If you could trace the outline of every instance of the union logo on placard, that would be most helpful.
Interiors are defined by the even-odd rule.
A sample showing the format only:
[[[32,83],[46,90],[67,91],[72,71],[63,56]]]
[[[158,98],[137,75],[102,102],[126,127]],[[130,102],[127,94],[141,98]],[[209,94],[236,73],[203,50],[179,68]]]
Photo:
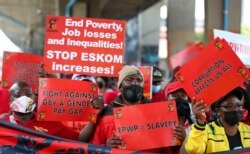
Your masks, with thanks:
[[[238,72],[243,78],[248,79],[248,77],[249,77],[247,72],[244,68],[240,67],[238,70]]]
[[[216,48],[220,50],[220,49],[224,48],[223,47],[222,43],[218,42],[216,42],[215,45]]]
[[[4,81],[0,82],[1,87],[3,87],[3,88],[8,86],[8,82],[7,81]]]
[[[177,75],[177,79],[179,82],[183,82],[184,81],[184,77],[181,75],[179,74]]]
[[[95,85],[91,85],[90,89],[91,87],[91,91],[95,92],[97,89]]]
[[[174,111],[174,107],[173,103],[169,103],[171,104],[168,104],[168,111],[170,111],[170,112]]]
[[[41,112],[38,114],[39,118],[40,119],[44,119],[45,117],[45,113],[43,112]]]
[[[58,19],[56,18],[51,18],[50,20],[49,18],[48,25],[48,31],[55,32],[57,32],[57,23]]]
[[[40,85],[42,88],[46,87],[46,81],[42,81],[41,80]]]
[[[4,61],[5,60],[8,60],[10,58],[9,54],[5,53],[3,56]]]

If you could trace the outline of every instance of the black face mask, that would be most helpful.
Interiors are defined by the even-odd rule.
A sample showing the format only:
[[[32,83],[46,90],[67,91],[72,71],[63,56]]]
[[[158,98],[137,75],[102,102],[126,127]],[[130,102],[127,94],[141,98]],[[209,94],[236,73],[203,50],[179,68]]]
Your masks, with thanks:
[[[123,86],[123,90],[122,94],[124,99],[130,103],[133,104],[139,101],[143,98],[143,88],[141,86],[137,85],[132,85],[124,87]]]
[[[240,123],[240,121],[242,117],[242,111],[232,111],[228,112],[224,112],[225,120],[225,122],[231,126],[233,126],[237,124],[239,121]]]
[[[176,104],[178,116],[186,116],[184,117],[190,116],[190,114],[191,110],[190,112],[189,102],[181,98],[179,98],[175,100],[176,102]]]

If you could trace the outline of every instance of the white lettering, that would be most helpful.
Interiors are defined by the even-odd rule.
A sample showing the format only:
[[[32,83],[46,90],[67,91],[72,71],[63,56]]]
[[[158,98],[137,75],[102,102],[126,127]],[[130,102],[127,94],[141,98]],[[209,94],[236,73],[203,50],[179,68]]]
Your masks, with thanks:
[[[48,39],[47,44],[53,44],[60,45],[64,45],[65,39],[66,38],[61,38],[63,39]]]
[[[94,22],[91,20],[86,20],[86,26],[87,28],[92,27],[90,28],[105,29],[112,29],[117,32],[121,32],[123,29],[121,24],[118,24],[114,22],[110,23],[98,22]]]
[[[81,56],[81,60],[84,61],[99,62],[114,63],[122,63],[123,59],[123,56],[121,55],[116,55],[106,54],[86,53],[82,53]]]
[[[80,36],[81,34],[81,32],[76,29],[72,30],[70,30],[67,28],[66,27],[64,32],[62,32],[63,37],[64,36]]]
[[[84,23],[84,21],[82,20],[79,21],[75,21],[69,18],[66,18],[65,22],[65,26],[69,26],[72,27],[72,26],[79,27],[83,27]]]
[[[50,50],[47,51],[47,55],[46,57],[50,59],[54,58],[57,59],[70,60],[74,60],[77,56],[77,52],[71,51],[72,52],[68,51],[60,51],[54,50],[56,51]]]

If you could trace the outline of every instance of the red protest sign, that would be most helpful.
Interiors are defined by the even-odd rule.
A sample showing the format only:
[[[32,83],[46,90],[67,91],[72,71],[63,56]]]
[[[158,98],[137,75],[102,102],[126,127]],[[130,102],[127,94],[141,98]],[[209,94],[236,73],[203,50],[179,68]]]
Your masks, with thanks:
[[[45,70],[49,72],[56,72],[74,74],[82,74],[98,76],[112,76],[117,77],[119,71],[123,65],[124,42],[125,36],[125,21],[115,20],[94,19],[86,18],[69,17],[57,16],[47,16],[46,21],[46,27],[44,55]]]
[[[152,74],[153,68],[150,66],[140,66],[138,67],[143,74],[144,80],[144,88],[143,86],[144,92],[144,97],[149,98],[147,99],[152,99]]]
[[[217,38],[213,41],[206,47],[195,57],[186,64],[177,72],[175,77],[183,84],[183,87],[187,93],[191,98],[194,96],[198,99],[202,99],[205,103],[210,104],[214,102],[224,95],[228,92],[241,84],[249,77],[247,68],[245,66],[240,60],[235,53],[224,39]]]
[[[173,133],[173,129],[177,124],[178,122],[176,106],[174,101],[164,101],[166,102],[144,104],[142,105],[136,105],[117,108],[114,108],[114,115],[116,130],[117,135],[126,143],[122,147],[123,149],[134,150],[138,150],[153,149],[155,148],[171,146],[179,144],[179,141],[174,137]]]
[[[92,108],[90,100],[97,97],[98,90],[98,86],[93,83],[85,81],[81,81],[71,80],[66,79],[40,78],[39,81],[38,107],[37,116],[38,120],[43,121],[41,120],[48,121],[87,121],[96,122],[97,110]]]
[[[10,109],[10,104],[9,95],[9,91],[6,89],[0,87],[0,101],[1,99],[0,103],[0,107],[1,105],[0,110],[0,115],[4,113],[9,113]],[[7,118],[8,120],[8,116],[3,119],[6,119]]]
[[[206,45],[202,42],[195,44],[186,48],[174,55],[170,57],[171,68],[174,69],[175,67],[184,65],[186,63],[200,52],[205,46]]]
[[[12,84],[18,81],[23,81],[28,83],[33,90],[37,89],[39,76],[38,73],[39,65],[41,65],[44,57],[33,54],[27,53],[23,53],[9,52],[5,51],[3,55],[3,59],[2,76],[2,87],[7,88],[11,88]]]

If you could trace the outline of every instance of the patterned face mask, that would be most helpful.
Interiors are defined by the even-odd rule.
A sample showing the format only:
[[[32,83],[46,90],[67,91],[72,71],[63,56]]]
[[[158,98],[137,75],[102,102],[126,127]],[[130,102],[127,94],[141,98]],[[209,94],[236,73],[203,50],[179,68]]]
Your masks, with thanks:
[[[139,101],[143,98],[143,88],[141,86],[137,85],[132,85],[124,87],[123,86],[123,90],[122,94],[124,99],[130,103],[133,104]]]
[[[22,96],[18,98],[13,101],[10,106],[11,110],[16,112],[25,113],[29,113],[33,111],[35,109],[36,105],[33,99],[29,97],[25,96]]]

